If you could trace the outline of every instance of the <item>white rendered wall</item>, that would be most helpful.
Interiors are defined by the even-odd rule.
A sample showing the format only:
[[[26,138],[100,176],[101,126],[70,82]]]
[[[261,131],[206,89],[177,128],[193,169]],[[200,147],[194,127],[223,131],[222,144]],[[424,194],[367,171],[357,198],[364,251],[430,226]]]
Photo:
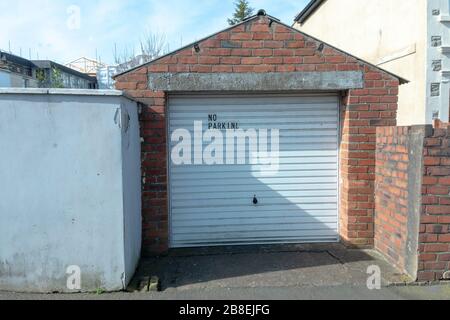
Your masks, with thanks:
[[[327,0],[302,24],[295,23],[294,27],[321,40],[406,79],[411,82],[400,86],[397,121],[399,125],[417,125],[427,123],[426,116],[426,65],[427,43],[427,0],[364,0]]]
[[[135,104],[118,95],[85,94],[83,90],[53,90],[56,94],[7,94],[0,92],[0,290],[43,292],[57,291],[70,292],[66,285],[68,275],[66,271],[69,266],[79,266],[81,270],[81,291],[93,291],[100,289],[111,291],[123,289],[127,284],[136,266],[140,249],[140,176],[136,174],[140,165],[138,148],[135,141],[137,132],[137,109]],[[121,106],[125,106],[132,122],[128,132],[123,134],[120,122]],[[123,138],[128,138],[131,146],[123,149]],[[25,92],[44,92],[44,90],[21,90]]]

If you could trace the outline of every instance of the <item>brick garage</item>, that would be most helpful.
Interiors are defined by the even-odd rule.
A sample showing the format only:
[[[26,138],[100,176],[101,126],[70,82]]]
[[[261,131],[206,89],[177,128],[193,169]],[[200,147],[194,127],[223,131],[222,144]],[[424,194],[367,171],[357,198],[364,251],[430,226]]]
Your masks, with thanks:
[[[144,104],[141,115],[143,193],[143,238],[144,254],[149,255],[163,253],[169,249],[168,187],[167,164],[168,160],[167,133],[167,99],[173,91],[216,91],[240,91],[228,83],[214,85],[203,79],[215,79],[214,75],[229,75],[241,81],[242,90],[252,91],[252,87],[246,88],[246,79],[266,79],[265,81],[255,81],[254,91],[259,92],[278,90],[299,92],[306,91],[337,91],[341,97],[340,118],[340,228],[339,233],[342,241],[350,245],[369,247],[374,245],[375,170],[376,128],[380,126],[396,126],[396,118],[398,87],[401,79],[287,26],[270,16],[259,14],[238,25],[137,68],[116,77],[116,87]],[[346,75],[352,75],[356,83],[360,77],[360,83],[353,86]],[[286,81],[290,79],[311,79],[311,81]],[[163,85],[167,79],[172,79],[170,85]],[[203,87],[190,88],[199,83],[203,83]],[[267,79],[282,79],[284,81],[271,81]],[[182,82],[182,76],[191,80]],[[334,81],[327,81],[331,74]]]

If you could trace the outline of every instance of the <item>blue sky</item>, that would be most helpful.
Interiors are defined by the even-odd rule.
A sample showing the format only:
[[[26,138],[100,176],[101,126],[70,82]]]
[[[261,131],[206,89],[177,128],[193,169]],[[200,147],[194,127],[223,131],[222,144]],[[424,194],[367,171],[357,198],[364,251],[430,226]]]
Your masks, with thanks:
[[[50,59],[62,63],[67,63],[81,56],[95,58],[96,52],[103,62],[112,63],[115,42],[121,52],[122,48],[138,46],[139,40],[146,31],[165,35],[170,49],[173,50],[227,27],[227,18],[231,16],[233,11],[233,0],[32,0],[18,0],[12,1],[0,0],[0,19],[2,26],[0,33],[0,48],[7,51],[10,46],[13,53],[29,58],[30,48],[32,59]],[[250,0],[251,5],[256,9],[264,8],[268,13],[291,25],[295,15],[303,9],[308,0]]]

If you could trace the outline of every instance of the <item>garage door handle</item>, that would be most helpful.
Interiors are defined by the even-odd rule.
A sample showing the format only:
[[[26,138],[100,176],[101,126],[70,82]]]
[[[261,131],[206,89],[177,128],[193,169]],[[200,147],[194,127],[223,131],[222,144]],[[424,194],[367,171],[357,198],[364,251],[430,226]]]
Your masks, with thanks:
[[[256,196],[256,194],[253,199],[253,204],[256,205],[258,204],[258,200]]]

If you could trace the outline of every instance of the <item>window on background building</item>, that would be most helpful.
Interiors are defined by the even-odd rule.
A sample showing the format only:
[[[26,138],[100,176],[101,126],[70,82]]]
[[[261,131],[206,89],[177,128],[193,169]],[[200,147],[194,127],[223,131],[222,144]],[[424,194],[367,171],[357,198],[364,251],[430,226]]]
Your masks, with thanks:
[[[64,81],[63,79],[64,85],[65,87],[70,88],[70,76],[66,75],[68,74],[63,74],[63,77]]]

